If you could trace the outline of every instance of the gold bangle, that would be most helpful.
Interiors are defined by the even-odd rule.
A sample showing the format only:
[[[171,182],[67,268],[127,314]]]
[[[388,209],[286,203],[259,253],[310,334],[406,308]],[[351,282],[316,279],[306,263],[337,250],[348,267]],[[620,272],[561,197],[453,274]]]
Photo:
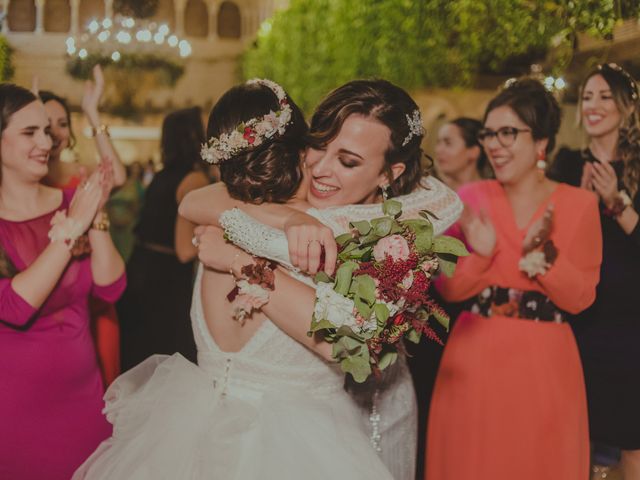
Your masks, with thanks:
[[[96,137],[99,134],[104,134],[108,137],[110,137],[109,127],[105,124],[100,124],[97,128],[92,126],[91,129],[92,137]]]
[[[93,222],[91,228],[95,230],[102,231],[108,231],[110,227],[110,221],[108,216],[105,211],[101,211],[98,215],[100,216],[100,219]]]

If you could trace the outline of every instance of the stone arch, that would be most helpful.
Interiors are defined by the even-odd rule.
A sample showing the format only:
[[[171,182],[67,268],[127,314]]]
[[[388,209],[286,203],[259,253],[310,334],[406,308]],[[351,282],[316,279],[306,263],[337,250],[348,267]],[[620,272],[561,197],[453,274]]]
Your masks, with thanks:
[[[209,32],[209,16],[207,6],[203,0],[188,0],[184,12],[184,27],[186,35],[194,37],[207,37]]]
[[[8,9],[8,22],[10,31],[19,32],[27,32],[35,30],[36,22],[36,8],[34,0],[11,0]]]
[[[47,32],[60,32],[65,33],[70,31],[71,21],[71,9],[69,0],[48,0],[45,2],[44,17],[44,30]]]
[[[240,9],[234,2],[228,1],[223,1],[220,6],[217,17],[217,32],[219,38],[224,38],[237,39],[241,38],[242,28],[241,30],[242,25]]]

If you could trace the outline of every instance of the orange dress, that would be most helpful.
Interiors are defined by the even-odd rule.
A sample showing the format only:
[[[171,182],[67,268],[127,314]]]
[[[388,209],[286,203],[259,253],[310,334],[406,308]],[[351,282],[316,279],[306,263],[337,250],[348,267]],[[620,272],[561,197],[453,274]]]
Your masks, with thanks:
[[[117,313],[114,304],[95,297],[89,297],[89,303],[92,335],[96,346],[96,350],[103,381],[106,386],[110,385],[120,374],[120,330]],[[76,188],[80,183],[82,179],[79,175],[73,175],[65,185],[58,188]]]
[[[568,480],[583,480],[589,477],[589,446],[587,405],[581,364],[575,340],[569,324],[494,315],[487,317],[465,311],[458,318],[445,347],[434,390],[427,433],[426,476],[427,480],[519,480],[553,478]],[[492,286],[544,293],[562,312],[577,313],[586,308],[594,301],[601,260],[602,242],[596,196],[592,193],[560,183],[547,201],[542,203],[525,229],[519,229],[504,190],[497,181],[489,180],[470,184],[458,192],[465,204],[475,211],[485,210],[491,218],[497,235],[497,245],[491,258],[473,254],[460,260],[453,278],[441,278],[437,286],[446,301],[462,301],[476,296]],[[551,237],[559,252],[557,260],[545,275],[530,279],[518,269],[523,240],[530,225],[543,214],[550,201],[555,207],[554,225]],[[451,234],[464,238],[455,224]]]

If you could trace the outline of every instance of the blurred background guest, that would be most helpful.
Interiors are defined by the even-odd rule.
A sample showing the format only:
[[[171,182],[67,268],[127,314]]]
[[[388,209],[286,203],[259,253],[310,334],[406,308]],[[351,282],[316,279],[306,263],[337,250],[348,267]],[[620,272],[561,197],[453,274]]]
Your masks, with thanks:
[[[126,167],[127,173],[127,178],[124,184],[113,192],[106,206],[111,224],[110,231],[115,245],[126,263],[130,257],[135,243],[135,237],[134,230],[143,201],[145,188],[142,183],[143,168],[140,162],[136,161]]]
[[[435,166],[438,177],[451,188],[455,190],[467,183],[493,177],[492,172],[485,153],[477,138],[477,133],[482,127],[482,123],[477,120],[465,117],[459,117],[443,125],[438,132],[438,136],[435,151]]]
[[[199,167],[201,145],[204,141],[204,130],[199,107],[176,111],[166,116],[162,126],[161,149],[163,168],[155,174],[145,193],[143,205],[135,232],[137,241],[127,267],[128,287],[118,305],[122,328],[122,366],[124,371],[134,366],[149,356],[156,353],[171,354],[178,352],[191,361],[196,361],[196,352],[190,322],[190,311],[192,284],[194,269],[193,263],[197,250],[191,243],[194,225],[178,215],[177,206],[187,192],[209,184],[209,178]]]
[[[640,375],[640,349],[636,346],[640,335],[640,305],[637,300],[638,280],[640,273],[640,229],[638,218],[640,207],[639,183],[640,179],[640,132],[638,91],[636,81],[617,64],[604,64],[589,73],[581,86],[578,115],[589,140],[586,150],[561,149],[549,173],[551,178],[593,191],[599,198],[603,241],[603,260],[596,300],[592,307],[576,317],[572,323],[581,354],[587,390],[591,439],[597,443],[622,448],[621,465],[625,480],[640,479]],[[581,242],[590,243],[587,237]],[[596,444],[596,454],[600,450]]]
[[[515,81],[492,100],[486,110],[483,129],[478,133],[497,178],[467,185],[457,192],[465,203],[465,211],[451,233],[466,242],[472,254],[460,259],[453,278],[439,277],[436,285],[447,301],[473,300],[473,304],[458,317],[445,348],[434,390],[428,428],[426,478],[442,480],[477,479],[497,480],[553,478],[580,480],[588,477],[589,453],[587,409],[581,363],[572,330],[564,320],[567,312],[578,313],[593,303],[601,260],[600,224],[595,196],[584,190],[551,181],[544,176],[545,156],[553,150],[560,123],[560,108],[554,97],[536,80]]]
[[[49,171],[42,181],[47,185],[59,188],[69,188],[76,187],[88,173],[95,169],[95,164],[63,161],[61,156],[74,147],[75,139],[71,124],[70,110],[65,99],[49,91],[38,91],[50,121],[50,132],[53,143],[49,158]],[[97,298],[90,300],[92,329],[97,348],[103,379],[107,385],[116,378],[120,372],[119,333],[118,319],[114,305]],[[102,162],[107,158],[113,166],[114,187],[122,185],[126,178],[126,171],[110,140],[108,127],[101,123],[98,107],[104,90],[104,78],[100,66],[96,65],[93,70],[93,81],[86,81],[82,102],[82,110],[91,127],[98,154]]]
[[[108,230],[108,220],[100,210],[112,187],[112,172],[109,164],[100,167],[77,190],[46,187],[41,181],[48,171],[47,158],[52,145],[47,114],[43,105],[32,92],[12,84],[0,84],[0,349],[2,355],[0,409],[2,413],[0,443],[0,478],[26,480],[66,480],[100,442],[110,435],[112,429],[102,414],[104,388],[90,331],[88,301],[91,296],[110,302],[115,301],[125,287],[124,264],[112,242]]]

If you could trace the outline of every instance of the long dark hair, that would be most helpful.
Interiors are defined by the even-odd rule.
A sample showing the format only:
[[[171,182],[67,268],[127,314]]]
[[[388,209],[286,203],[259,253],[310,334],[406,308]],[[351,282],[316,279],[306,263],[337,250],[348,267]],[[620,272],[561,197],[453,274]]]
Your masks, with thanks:
[[[162,125],[161,144],[162,163],[165,169],[175,169],[187,171],[193,170],[194,166],[200,161],[200,147],[204,140],[204,129],[201,115],[201,111],[199,107],[192,107],[175,111],[170,113],[165,117]]]
[[[455,125],[459,130],[465,144],[466,148],[478,147],[480,152],[476,164],[477,172],[484,178],[490,176],[490,167],[486,153],[477,138],[477,134],[482,128],[483,124],[479,120],[466,117],[459,117],[449,122],[449,124]]]
[[[2,136],[10,121],[13,114],[37,100],[37,97],[30,91],[17,85],[10,83],[0,83],[0,137]],[[12,278],[17,272],[16,266],[12,263],[4,249],[0,247],[0,278]],[[2,171],[1,167],[2,161],[2,156],[0,153],[0,188],[2,181]]]
[[[531,134],[534,140],[547,139],[546,153],[548,154],[553,151],[561,120],[561,109],[556,99],[539,81],[529,78],[525,78],[511,83],[495,97],[491,100],[486,109],[483,121],[484,125],[490,112],[499,107],[506,106],[512,109],[516,114],[531,130]]]
[[[604,64],[597,67],[587,75],[581,86],[578,113],[580,115],[582,104],[582,93],[589,79],[597,75],[601,75],[609,86],[614,101],[623,119],[619,129],[618,141],[615,155],[624,163],[623,176],[623,184],[634,197],[638,190],[640,181],[640,103],[637,84],[630,74],[616,64]]]
[[[409,121],[419,109],[416,103],[405,90],[385,80],[356,80],[347,83],[331,92],[317,107],[311,119],[309,138],[309,143],[312,148],[322,149],[338,135],[343,124],[350,115],[357,114],[375,119],[387,127],[391,133],[391,143],[385,153],[385,169],[390,182],[390,189],[394,196],[411,192],[418,184],[423,174],[421,163],[424,154],[421,147],[423,134],[411,134],[409,141],[405,145],[405,140],[411,133]],[[395,181],[391,175],[391,165],[402,162],[405,166],[405,170]]]
[[[283,133],[264,140],[260,145],[243,149],[228,159],[220,162],[220,176],[232,197],[244,201],[258,204],[264,202],[283,203],[292,198],[298,189],[302,178],[300,157],[305,148],[308,126],[300,109],[287,94],[287,104],[291,107],[291,119]],[[252,119],[279,111],[281,107],[277,95],[267,86],[261,83],[249,82],[234,87],[225,93],[212,108],[209,118],[207,130],[207,138],[218,138],[223,134],[227,134]]]

